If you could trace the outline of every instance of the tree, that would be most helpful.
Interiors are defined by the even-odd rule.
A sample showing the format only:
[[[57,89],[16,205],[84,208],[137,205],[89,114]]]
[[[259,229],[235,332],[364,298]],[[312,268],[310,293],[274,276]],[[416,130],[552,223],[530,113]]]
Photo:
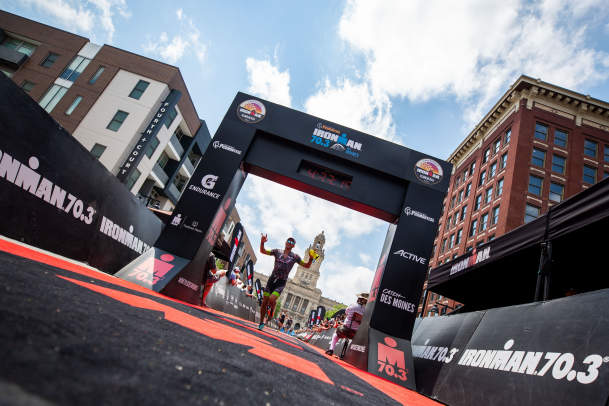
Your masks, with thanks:
[[[337,312],[342,309],[346,309],[347,307],[347,306],[342,304],[338,304],[334,306],[333,307],[333,308],[326,312],[325,317],[327,319],[331,319],[334,315]]]

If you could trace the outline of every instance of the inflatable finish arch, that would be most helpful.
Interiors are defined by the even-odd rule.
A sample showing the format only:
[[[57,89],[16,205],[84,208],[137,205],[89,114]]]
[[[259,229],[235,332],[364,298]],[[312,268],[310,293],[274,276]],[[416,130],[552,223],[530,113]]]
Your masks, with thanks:
[[[390,226],[376,272],[363,322],[346,356],[348,362],[407,387],[415,388],[410,340],[444,197],[448,188],[452,166],[448,163],[407,148],[337,124],[244,94],[238,93],[178,203],[166,227],[152,248],[120,271],[117,275],[172,297],[196,304],[201,302],[199,288],[203,278],[204,265],[227,215],[231,210],[248,172],[260,176],[389,222]]]

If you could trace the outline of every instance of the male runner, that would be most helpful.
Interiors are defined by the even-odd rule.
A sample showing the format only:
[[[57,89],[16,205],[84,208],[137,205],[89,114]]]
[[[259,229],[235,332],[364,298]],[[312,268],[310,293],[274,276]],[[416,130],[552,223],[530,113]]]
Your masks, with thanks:
[[[357,297],[357,302],[349,306],[345,311],[346,317],[343,324],[339,327],[337,329],[333,335],[330,345],[330,347],[325,353],[330,356],[333,355],[334,349],[340,337],[341,338],[345,338],[352,339],[357,331],[362,320],[369,294],[367,293],[360,293]]]
[[[275,257],[274,267],[272,272],[264,289],[263,300],[260,311],[260,323],[259,328],[261,331],[264,327],[265,317],[267,305],[270,309],[269,319],[274,311],[276,302],[287,282],[289,274],[294,264],[297,263],[309,269],[314,259],[313,255],[309,255],[309,260],[306,264],[299,256],[291,251],[295,244],[295,239],[291,237],[287,239],[285,246],[283,251],[279,249],[274,249],[270,251],[265,249],[264,244],[268,239],[267,235],[261,234],[260,252]]]

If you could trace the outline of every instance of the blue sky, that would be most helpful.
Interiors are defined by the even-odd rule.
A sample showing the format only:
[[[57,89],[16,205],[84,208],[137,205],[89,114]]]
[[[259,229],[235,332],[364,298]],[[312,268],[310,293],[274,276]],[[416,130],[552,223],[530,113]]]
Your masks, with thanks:
[[[258,2],[180,1],[169,2],[114,0],[0,0],[1,9],[85,36],[99,44],[105,43],[179,66],[199,115],[214,133],[237,91],[244,91],[401,144],[445,160],[454,149],[521,73],[601,99],[609,101],[609,11],[604,0],[547,0],[533,3],[519,0],[446,2],[442,0],[408,1],[316,1],[304,2],[262,1]],[[325,229],[327,248],[319,286],[327,296],[350,303],[357,291],[368,290],[387,228],[385,223],[250,175],[237,202],[246,229],[255,243],[260,232],[270,233],[268,247],[279,247],[290,234],[297,238],[297,251],[301,253],[317,233]],[[270,257],[260,258],[257,270],[268,274],[272,265]]]

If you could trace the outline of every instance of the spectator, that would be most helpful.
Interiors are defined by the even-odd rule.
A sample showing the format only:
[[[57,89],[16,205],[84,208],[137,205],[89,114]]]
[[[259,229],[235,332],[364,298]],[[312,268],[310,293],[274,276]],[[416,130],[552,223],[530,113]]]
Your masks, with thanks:
[[[214,284],[222,277],[226,274],[226,270],[218,271],[216,267],[216,259],[214,255],[210,254],[206,263],[205,268],[205,273],[206,277],[203,292],[202,303],[202,307],[208,307],[206,304],[206,298]]]
[[[333,335],[330,347],[326,352],[327,355],[332,355],[337,342],[338,342],[339,338],[345,338],[352,339],[354,336],[363,318],[365,308],[368,298],[368,293],[360,293],[357,297],[357,302],[349,306],[345,311],[346,316],[345,321],[336,331]]]

